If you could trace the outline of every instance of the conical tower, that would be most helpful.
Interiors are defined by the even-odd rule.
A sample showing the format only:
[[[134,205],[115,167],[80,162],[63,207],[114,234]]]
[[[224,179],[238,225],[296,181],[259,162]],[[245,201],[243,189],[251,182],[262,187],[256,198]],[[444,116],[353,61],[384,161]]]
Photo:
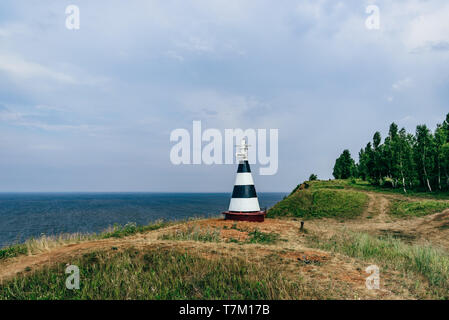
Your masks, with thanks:
[[[245,139],[242,139],[240,147],[240,152],[236,154],[239,159],[239,164],[233,191],[228,211],[224,212],[225,216],[225,219],[230,220],[255,221],[263,222],[266,212],[260,210],[258,199],[248,160],[248,149],[249,145],[247,144]]]

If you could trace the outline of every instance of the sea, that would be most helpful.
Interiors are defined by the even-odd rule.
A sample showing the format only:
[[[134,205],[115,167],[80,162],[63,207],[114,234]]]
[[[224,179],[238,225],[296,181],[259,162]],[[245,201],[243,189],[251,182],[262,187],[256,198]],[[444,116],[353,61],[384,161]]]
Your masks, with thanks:
[[[14,244],[21,243],[30,238],[45,235],[56,235],[64,233],[89,233],[100,232],[115,224],[124,225],[131,222],[141,226],[158,220],[173,221],[199,217],[218,217],[222,211],[227,209],[230,199],[230,193],[0,193],[0,248]],[[261,208],[270,208],[284,197],[287,193],[258,193],[259,201]]]

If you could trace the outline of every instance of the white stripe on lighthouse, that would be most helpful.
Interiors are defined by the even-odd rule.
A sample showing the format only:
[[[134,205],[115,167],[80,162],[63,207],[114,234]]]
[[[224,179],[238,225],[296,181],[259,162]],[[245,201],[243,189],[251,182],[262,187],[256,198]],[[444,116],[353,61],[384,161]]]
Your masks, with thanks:
[[[251,173],[237,173],[235,183],[234,185],[254,185],[254,182]]]
[[[230,203],[229,210],[229,211],[238,212],[256,212],[260,211],[259,202],[258,203],[258,198],[232,198]]]

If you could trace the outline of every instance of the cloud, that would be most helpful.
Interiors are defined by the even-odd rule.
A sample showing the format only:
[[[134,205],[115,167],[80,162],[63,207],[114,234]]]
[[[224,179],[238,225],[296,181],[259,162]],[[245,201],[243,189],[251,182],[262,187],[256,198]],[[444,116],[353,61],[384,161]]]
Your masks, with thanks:
[[[41,114],[37,113],[25,113],[12,111],[4,106],[0,105],[0,121],[6,123],[10,125],[29,128],[39,129],[50,132],[56,132],[73,131],[89,133],[93,133],[98,132],[104,130],[104,128],[95,125],[81,124],[53,123],[39,120]],[[50,110],[54,111],[54,108],[50,109],[44,109],[45,110]],[[43,108],[36,108],[39,109]]]
[[[0,70],[7,73],[11,76],[20,79],[37,79],[42,78],[70,84],[76,84],[77,82],[72,76],[59,72],[53,70],[40,64],[28,61],[25,60],[16,56],[0,54]]]
[[[2,105],[0,105],[0,121],[10,122],[12,121],[16,121],[21,119],[23,115],[20,113],[15,112],[11,112],[8,108]]]
[[[223,128],[230,128],[239,127],[254,128],[262,118],[267,117],[273,110],[270,105],[256,98],[256,97],[226,93],[213,90],[198,90],[183,94],[181,98],[183,112],[189,115],[189,120],[202,119],[207,120],[209,126],[213,126]]]
[[[280,167],[277,175],[261,181],[258,187],[267,190],[288,190],[315,171],[322,178],[330,178],[335,157],[348,147],[354,155],[370,139],[376,130],[388,130],[388,122],[408,116],[430,126],[447,111],[449,33],[447,29],[448,4],[446,0],[375,1],[380,8],[381,30],[367,30],[365,7],[373,1],[289,0],[278,3],[268,0],[249,1],[205,0],[176,2],[137,0],[130,2],[110,0],[107,6],[97,1],[77,0],[81,13],[81,29],[73,33],[64,27],[65,5],[58,0],[49,0],[45,7],[34,2],[26,4],[13,0],[2,0],[0,12],[0,103],[0,142],[7,145],[0,158],[0,172],[12,172],[10,181],[0,180],[0,190],[9,189],[16,173],[33,167],[37,180],[56,164],[64,169],[64,180],[56,175],[47,183],[61,190],[85,188],[72,166],[81,166],[96,190],[166,190],[225,191],[235,169],[221,167],[217,172],[201,167],[173,167],[169,161],[169,133],[174,128],[190,128],[193,120],[202,120],[204,128],[279,128]],[[63,146],[67,152],[47,155],[52,146]],[[29,183],[16,188],[39,189],[41,185]],[[89,166],[94,162],[102,164],[103,175],[98,175],[98,167]],[[111,185],[104,176],[120,176]],[[414,121],[403,120],[413,130]],[[131,178],[130,172],[138,172],[137,177]],[[192,186],[192,180],[203,182]],[[26,144],[38,146],[24,149]]]
[[[62,112],[66,112],[67,110],[67,109],[60,107],[44,105],[38,105],[34,107],[39,110],[51,111]]]
[[[190,36],[186,41],[181,41],[177,43],[176,42],[176,46],[180,48],[185,50],[192,51],[200,53],[210,53],[216,51],[212,42],[198,37],[194,37]]]
[[[445,5],[436,7],[430,5],[432,4],[423,2],[420,7],[424,13],[420,14],[411,21],[407,29],[409,30],[405,40],[406,43],[413,52],[418,52],[424,49],[439,51],[448,49],[449,37],[449,5],[445,4]]]
[[[395,91],[401,91],[412,86],[413,83],[411,78],[409,77],[406,78],[401,80],[400,80],[393,84],[392,87]]]
[[[172,58],[181,62],[182,62],[186,59],[181,55],[176,52],[177,51],[170,50],[168,52],[167,50],[167,55]]]

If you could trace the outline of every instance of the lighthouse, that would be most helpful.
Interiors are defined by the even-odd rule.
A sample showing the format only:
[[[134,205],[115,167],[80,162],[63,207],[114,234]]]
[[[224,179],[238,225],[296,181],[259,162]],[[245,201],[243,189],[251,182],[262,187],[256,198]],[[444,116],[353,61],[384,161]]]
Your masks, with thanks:
[[[233,191],[228,211],[223,212],[226,220],[250,221],[259,222],[263,222],[267,211],[261,211],[258,200],[257,195],[248,160],[248,149],[249,145],[247,144],[245,139],[242,139],[239,147],[240,151],[236,155],[239,160],[239,163]]]

